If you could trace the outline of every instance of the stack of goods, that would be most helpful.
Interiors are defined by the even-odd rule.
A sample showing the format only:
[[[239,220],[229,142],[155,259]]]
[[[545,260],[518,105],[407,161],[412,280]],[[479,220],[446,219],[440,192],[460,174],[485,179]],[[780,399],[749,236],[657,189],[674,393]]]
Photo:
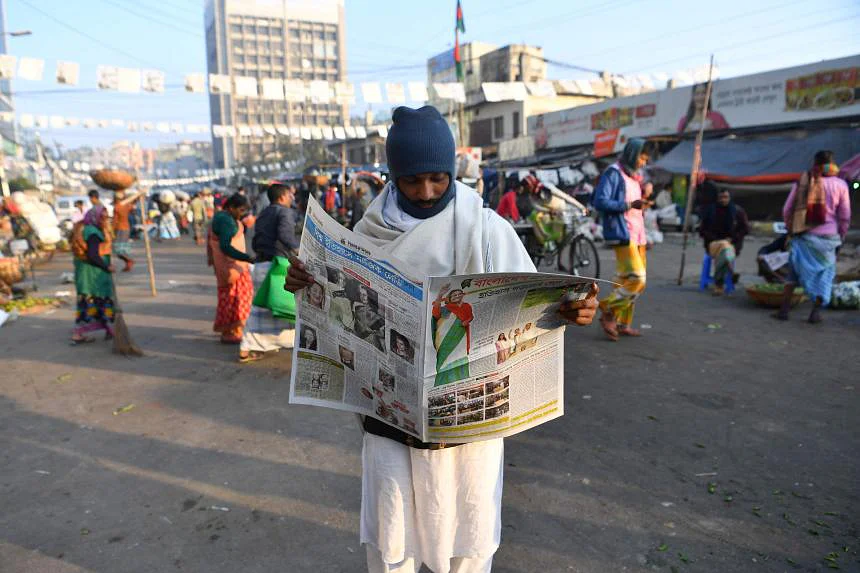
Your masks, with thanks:
[[[20,192],[12,193],[12,200],[19,210],[22,217],[26,219],[33,230],[40,245],[52,247],[61,240],[62,236],[59,226],[59,222],[51,206],[37,199]]]
[[[830,307],[838,309],[860,309],[860,281],[851,281],[836,284],[833,289]]]

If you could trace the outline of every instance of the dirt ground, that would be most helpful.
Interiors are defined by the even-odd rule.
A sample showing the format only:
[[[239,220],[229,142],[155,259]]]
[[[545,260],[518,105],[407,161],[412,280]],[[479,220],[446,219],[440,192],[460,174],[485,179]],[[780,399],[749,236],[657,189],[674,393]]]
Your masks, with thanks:
[[[743,292],[719,300],[696,290],[702,252],[698,245],[690,250],[685,287],[674,285],[681,248],[671,240],[650,253],[649,282],[635,318],[646,336],[613,343],[604,340],[597,326],[567,330],[565,417],[507,440],[502,545],[495,559],[495,572],[707,572],[860,571],[858,548],[860,422],[857,384],[860,312],[826,312],[823,325],[805,324],[806,306],[783,325],[749,302]],[[357,541],[360,488],[360,433],[354,416],[324,409],[287,405],[289,355],[242,367],[235,362],[235,349],[219,345],[211,331],[216,288],[202,251],[188,242],[156,245],[159,297],[149,297],[144,266],[119,276],[121,297],[134,339],[148,354],[134,361],[111,354],[109,342],[71,348],[67,342],[73,316],[69,308],[18,320],[0,329],[0,571],[4,573],[299,572],[358,572],[364,569],[364,551]],[[61,271],[72,269],[66,256],[37,270],[42,293],[74,289],[58,283]],[[753,256],[761,242],[752,239],[739,262],[740,271],[754,273]],[[612,252],[602,251],[605,278],[611,274]]]

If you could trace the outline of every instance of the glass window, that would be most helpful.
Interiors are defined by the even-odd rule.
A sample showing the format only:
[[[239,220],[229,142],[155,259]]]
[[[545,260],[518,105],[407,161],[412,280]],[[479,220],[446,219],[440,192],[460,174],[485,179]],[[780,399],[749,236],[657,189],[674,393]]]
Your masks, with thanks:
[[[512,115],[513,121],[513,132],[512,134],[514,138],[519,137],[520,133],[520,111],[514,111]]]
[[[497,117],[493,119],[493,126],[492,128],[493,132],[492,136],[494,140],[504,139],[504,116],[501,117]]]
[[[241,25],[237,24],[231,24],[230,27],[230,31],[233,33],[237,33],[237,34],[241,33],[242,27],[241,29]]]
[[[300,36],[299,37],[299,32],[296,28],[291,28],[289,31],[289,35],[290,39],[293,39],[298,40]]]

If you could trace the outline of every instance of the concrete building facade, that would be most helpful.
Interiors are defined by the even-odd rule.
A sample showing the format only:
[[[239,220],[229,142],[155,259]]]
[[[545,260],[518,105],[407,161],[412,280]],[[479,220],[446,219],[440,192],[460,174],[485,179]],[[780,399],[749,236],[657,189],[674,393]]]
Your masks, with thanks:
[[[256,78],[259,87],[264,79],[340,82],[345,80],[346,69],[344,0],[206,0],[204,16],[208,73],[228,76]],[[214,161],[218,168],[228,168],[241,163],[275,160],[286,137],[282,132],[289,127],[342,125],[349,112],[346,105],[337,103],[292,102],[249,97],[239,97],[229,94],[210,94],[211,125],[255,126],[252,136],[213,138]]]

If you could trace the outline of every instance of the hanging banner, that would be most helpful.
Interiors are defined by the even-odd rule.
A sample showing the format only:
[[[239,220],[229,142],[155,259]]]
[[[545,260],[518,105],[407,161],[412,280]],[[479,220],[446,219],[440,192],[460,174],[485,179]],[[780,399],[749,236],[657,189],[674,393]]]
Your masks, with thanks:
[[[552,81],[538,81],[536,82],[528,82],[525,84],[529,94],[535,97],[553,98],[557,96],[556,91]]]
[[[198,73],[194,73],[185,75],[185,91],[191,93],[203,93],[205,90],[205,78],[204,74]]]
[[[300,128],[301,132],[301,138],[304,140],[309,140],[313,137],[311,135],[311,131],[310,127],[308,127],[304,126]]]
[[[139,93],[141,88],[141,73],[139,69],[125,68],[118,68],[118,74],[117,87],[118,91],[128,93]]]
[[[327,140],[331,140],[335,138],[334,137],[333,130],[331,126],[324,126],[323,125],[322,130],[323,139]]]
[[[594,149],[593,153],[594,157],[602,157],[614,154],[619,137],[619,129],[613,129],[599,133],[594,136]]]
[[[422,81],[412,81],[408,82],[409,100],[417,102],[425,102],[429,100],[429,96],[426,83]]]
[[[209,89],[211,94],[219,95],[222,94],[231,94],[232,88],[230,76],[217,74],[209,74]]]
[[[17,59],[17,57],[6,54],[0,54],[0,79],[14,79]]]
[[[402,104],[406,103],[406,99],[404,87],[402,83],[385,83],[385,89],[388,102],[392,104]]]
[[[142,70],[142,87],[143,91],[153,93],[164,93],[165,89],[165,76],[164,72],[156,70]]]
[[[41,59],[23,57],[19,59],[18,74],[18,78],[31,81],[41,81],[43,77],[45,61]]]
[[[56,79],[57,83],[62,85],[77,86],[79,82],[79,75],[80,67],[77,62],[58,61],[56,68]]]
[[[253,77],[238,76],[234,78],[234,92],[237,97],[255,98],[258,97],[257,84],[257,79]]]
[[[365,103],[371,104],[376,103],[381,103],[383,102],[381,90],[379,84],[375,82],[366,82],[361,84],[362,97]]]
[[[487,102],[515,101],[523,101],[527,99],[528,95],[525,84],[521,82],[483,82],[481,86],[484,97]]]
[[[335,139],[340,140],[344,140],[346,139],[346,135],[344,127],[340,126],[335,126],[333,131],[333,135]]]
[[[706,87],[704,83],[635,95],[528,117],[528,133],[534,138],[537,149],[593,144],[597,134],[619,128],[627,138],[693,133],[705,123],[705,129],[714,131],[812,121],[860,115],[860,55],[806,65],[714,81],[711,99],[706,110],[704,104]]]
[[[330,102],[332,98],[332,89],[330,85],[327,81],[319,80],[314,80],[309,83],[309,95],[312,103],[321,104],[325,104]]]

